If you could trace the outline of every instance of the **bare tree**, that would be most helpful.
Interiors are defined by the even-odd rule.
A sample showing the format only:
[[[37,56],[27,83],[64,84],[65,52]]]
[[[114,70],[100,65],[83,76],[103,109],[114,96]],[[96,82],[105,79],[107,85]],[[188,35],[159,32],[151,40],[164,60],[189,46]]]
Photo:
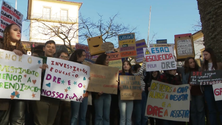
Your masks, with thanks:
[[[81,15],[79,18],[79,22],[73,21],[73,23],[65,23],[61,22],[57,23],[50,22],[38,20],[31,20],[34,21],[39,24],[37,25],[38,29],[38,33],[41,33],[42,35],[49,36],[48,40],[49,39],[57,37],[63,41],[63,45],[67,48],[69,52],[73,52],[74,50],[71,43],[72,43],[73,39],[77,38],[86,40],[88,38],[98,36],[102,36],[104,42],[109,42],[106,40],[110,40],[112,38],[117,38],[118,34],[126,33],[130,33],[134,31],[136,28],[130,29],[129,26],[125,26],[122,24],[115,23],[115,18],[117,17],[117,13],[107,21],[104,20],[102,15],[99,15],[99,19],[96,23],[89,19],[91,18],[83,18]]]
[[[116,14],[108,19],[108,21],[105,21],[103,18],[103,16],[98,14],[99,16],[99,20],[96,22],[91,21],[88,17],[88,19],[84,19],[84,18],[80,16],[80,24],[79,24],[83,29],[80,30],[79,36],[84,38],[85,39],[92,37],[98,36],[102,36],[104,42],[107,42],[113,38],[118,38],[116,37],[120,34],[127,33],[131,33],[135,31],[136,29],[135,27],[131,29],[129,27],[131,26],[125,26],[125,25],[120,23],[116,23],[115,20],[118,15],[119,14]],[[115,45],[117,42],[117,41],[113,44]]]
[[[41,34],[49,37],[48,39],[54,38],[56,37],[63,41],[63,44],[71,54],[74,50],[74,48],[72,46],[73,39],[77,38],[78,36],[78,31],[80,28],[79,26],[78,28],[78,23],[76,22],[71,23],[67,24],[60,22],[62,23],[50,23],[48,22],[35,20],[34,24],[35,23],[38,23],[38,32],[41,33]]]

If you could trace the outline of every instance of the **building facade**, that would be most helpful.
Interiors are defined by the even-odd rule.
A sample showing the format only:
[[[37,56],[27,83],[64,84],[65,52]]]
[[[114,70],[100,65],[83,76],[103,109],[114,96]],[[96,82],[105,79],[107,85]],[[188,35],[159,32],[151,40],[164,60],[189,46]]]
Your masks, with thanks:
[[[53,40],[58,44],[63,45],[64,43],[74,45],[79,42],[78,41],[78,24],[79,10],[82,4],[82,3],[68,1],[62,0],[29,0],[28,6],[28,10],[27,19],[30,20],[30,42],[40,43],[44,43],[49,40]]]

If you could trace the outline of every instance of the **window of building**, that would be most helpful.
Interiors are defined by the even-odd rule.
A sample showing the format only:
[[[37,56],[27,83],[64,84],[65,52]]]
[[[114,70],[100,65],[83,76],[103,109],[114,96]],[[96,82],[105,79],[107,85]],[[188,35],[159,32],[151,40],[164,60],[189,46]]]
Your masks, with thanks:
[[[62,9],[61,12],[61,17],[60,15],[61,21],[68,21],[68,10],[66,10]]]
[[[51,8],[48,7],[44,7],[43,10],[43,19],[50,19],[51,17]]]

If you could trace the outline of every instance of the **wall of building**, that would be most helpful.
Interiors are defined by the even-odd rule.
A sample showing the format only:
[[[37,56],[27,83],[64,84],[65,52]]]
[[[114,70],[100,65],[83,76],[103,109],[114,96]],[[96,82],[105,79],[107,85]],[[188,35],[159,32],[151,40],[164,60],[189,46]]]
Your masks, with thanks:
[[[58,2],[39,0],[32,0],[31,5],[31,14],[30,18],[32,19],[30,22],[30,41],[33,42],[38,42],[43,43],[48,40],[50,39],[54,40],[58,44],[63,44],[63,42],[61,39],[54,35],[56,33],[54,33],[46,26],[44,25],[47,25],[51,27],[61,27],[61,24],[63,24],[70,28],[71,30],[68,37],[71,38],[74,36],[75,38],[72,39],[72,43],[70,44],[75,45],[78,41],[78,30],[77,32],[78,26],[79,7],[78,5],[70,4],[62,4],[62,2]],[[46,18],[43,13],[44,9],[45,8],[49,8],[50,12],[50,18]],[[65,32],[69,30],[63,28],[58,31],[60,32],[64,32],[64,34],[68,34]],[[66,16],[62,15],[62,11],[63,12],[66,11],[68,16]],[[63,38],[65,37],[64,35]]]

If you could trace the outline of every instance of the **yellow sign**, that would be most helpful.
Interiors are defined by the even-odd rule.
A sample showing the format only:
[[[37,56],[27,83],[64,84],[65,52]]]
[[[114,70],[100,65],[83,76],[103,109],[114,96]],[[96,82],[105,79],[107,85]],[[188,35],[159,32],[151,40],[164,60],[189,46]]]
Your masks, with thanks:
[[[102,36],[98,36],[96,37],[95,37],[87,39],[90,52],[91,55],[95,55],[103,53],[105,53],[105,52],[101,47],[101,46],[103,43]]]
[[[126,40],[119,41],[119,46],[121,47],[125,47],[123,45],[127,44],[129,47],[131,43],[133,47],[134,45],[135,47],[135,39],[128,39]]]
[[[122,70],[122,60],[120,59],[118,60],[109,61],[109,66],[111,67],[115,67],[119,69],[120,70]]]

